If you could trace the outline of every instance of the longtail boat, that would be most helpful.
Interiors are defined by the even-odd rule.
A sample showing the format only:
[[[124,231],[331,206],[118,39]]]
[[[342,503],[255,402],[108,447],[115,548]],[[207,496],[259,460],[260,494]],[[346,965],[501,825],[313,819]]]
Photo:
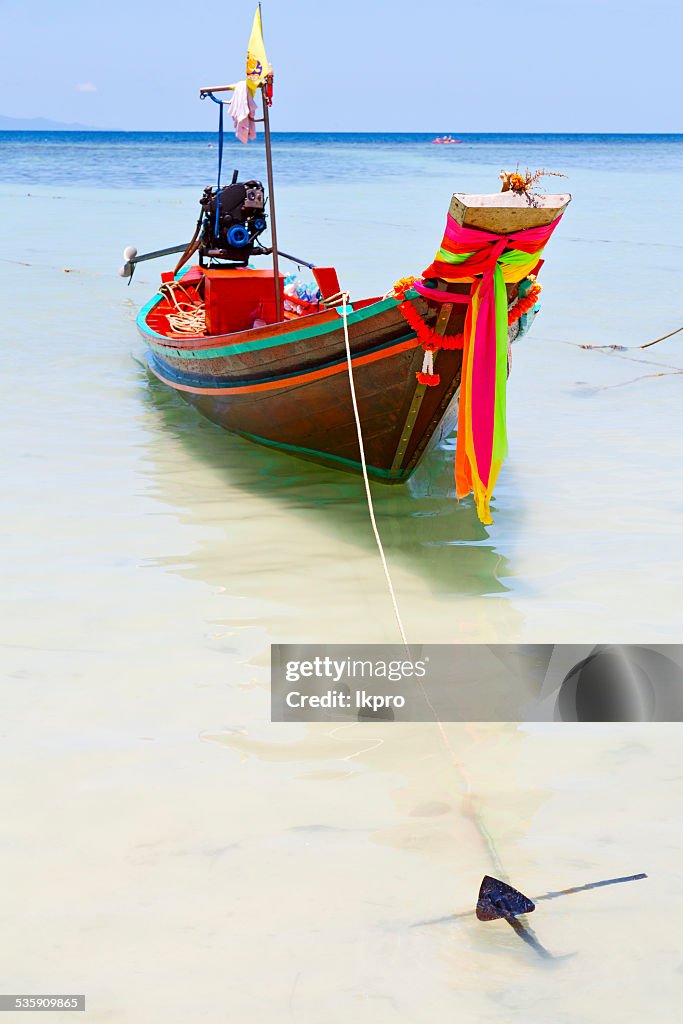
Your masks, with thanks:
[[[473,491],[481,521],[491,523],[489,502],[505,449],[505,391],[509,365],[509,342],[527,330],[537,311],[542,249],[571,199],[569,195],[536,195],[513,189],[490,195],[452,195],[443,242],[433,263],[419,279],[403,278],[384,295],[351,299],[342,289],[334,266],[318,267],[279,251],[275,226],[269,116],[273,78],[264,53],[255,66],[253,32],[247,65],[247,79],[257,71],[256,93],[261,95],[266,148],[272,245],[267,249],[258,241],[266,226],[265,191],[260,181],[220,183],[224,102],[215,95],[240,86],[209,87],[200,91],[220,105],[218,183],[204,190],[199,220],[191,243],[139,257],[134,249],[126,250],[122,275],[130,278],[138,261],[172,252],[183,253],[174,271],[162,274],[161,288],[141,310],[136,322],[148,349],[148,366],[152,374],[220,426],[247,439],[339,469],[360,471],[361,453],[350,385],[355,389],[367,474],[384,483],[404,483],[432,447],[451,433],[459,420],[456,461],[456,490],[459,498]],[[287,258],[310,269],[317,286],[303,298],[288,292],[278,259]],[[272,267],[254,268],[253,257],[272,256]],[[254,30],[260,39],[259,11]]]

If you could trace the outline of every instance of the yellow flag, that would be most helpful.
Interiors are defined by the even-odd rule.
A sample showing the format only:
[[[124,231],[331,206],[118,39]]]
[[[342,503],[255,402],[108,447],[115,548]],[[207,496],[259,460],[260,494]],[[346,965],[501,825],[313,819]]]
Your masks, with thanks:
[[[246,68],[246,81],[248,87],[253,96],[257,89],[265,80],[271,69],[266,56],[263,40],[260,7],[256,8],[251,34],[248,45]]]

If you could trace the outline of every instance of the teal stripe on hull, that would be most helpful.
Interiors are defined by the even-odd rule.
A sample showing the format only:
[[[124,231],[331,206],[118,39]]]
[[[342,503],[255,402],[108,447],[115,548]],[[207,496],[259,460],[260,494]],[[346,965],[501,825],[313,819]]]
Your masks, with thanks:
[[[223,392],[230,388],[256,387],[268,383],[276,382],[281,383],[283,388],[289,386],[288,381],[306,374],[333,367],[341,367],[347,364],[345,357],[318,364],[308,371],[304,370],[290,371],[283,375],[274,375],[258,378],[232,379],[226,376],[194,376],[188,375],[167,363],[157,359],[153,353],[147,353],[147,361],[151,368],[157,367],[162,375],[168,379],[170,385],[176,384],[205,388],[213,387],[218,391]],[[407,333],[354,356],[354,362],[358,359],[382,351],[416,338],[414,331],[408,331]],[[316,383],[315,379],[309,383]]]
[[[333,463],[338,466],[347,468],[356,472],[362,471],[362,466],[360,462],[342,457],[321,452],[317,450],[269,440],[260,436],[241,431],[230,431],[249,440],[269,447],[288,452],[301,456],[308,456],[320,462]],[[402,470],[397,473],[367,465],[367,470],[369,474],[390,482],[400,483],[406,480],[410,473]]]

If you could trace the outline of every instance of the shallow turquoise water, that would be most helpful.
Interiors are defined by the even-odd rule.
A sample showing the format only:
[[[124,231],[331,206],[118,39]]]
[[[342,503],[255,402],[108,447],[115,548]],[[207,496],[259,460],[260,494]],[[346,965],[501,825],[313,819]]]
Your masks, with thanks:
[[[629,1022],[648,1018],[653,989],[670,996],[680,963],[673,908],[681,908],[681,829],[669,811],[682,797],[674,727],[553,730],[449,727],[500,855],[514,881],[532,893],[646,869],[655,876],[651,889],[586,896],[585,917],[559,902],[534,923],[546,945],[578,955],[563,965],[564,1006],[557,1007],[557,973],[539,969],[508,931],[418,932],[409,924],[468,906],[489,860],[463,804],[463,788],[428,725],[343,736],[268,723],[267,659],[270,642],[394,641],[396,631],[358,480],[250,445],[207,424],[143,372],[133,316],[156,287],[158,266],[141,266],[130,289],[116,276],[125,244],[145,250],[185,241],[194,226],[201,189],[213,178],[216,152],[207,136],[16,136],[0,135],[4,364],[3,388],[5,589],[0,635],[10,701],[4,721],[8,773],[22,784],[3,789],[5,820],[12,823],[2,858],[15,944],[6,990],[88,990],[94,1021],[163,1020],[293,1020],[368,1021],[414,1020],[453,1012],[478,1021]],[[493,527],[479,525],[470,502],[453,499],[453,440],[429,457],[405,488],[374,487],[376,511],[409,639],[420,641],[677,643],[680,639],[683,334],[643,352],[584,352],[577,344],[641,344],[682,324],[683,212],[677,198],[683,143],[680,137],[465,137],[462,147],[441,148],[408,137],[278,138],[275,150],[281,246],[315,262],[334,262],[352,295],[379,293],[432,260],[452,191],[497,191],[499,170],[519,162],[565,172],[574,200],[546,252],[542,311],[530,335],[515,348],[509,395],[510,454],[495,494]],[[225,163],[247,175],[263,173],[259,150],[229,145]],[[34,962],[52,964],[37,978]]]
[[[375,501],[404,597],[404,613],[413,634],[434,639],[492,629],[503,639],[567,639],[590,628],[597,638],[621,640],[645,628],[639,605],[650,609],[644,641],[672,639],[677,623],[675,568],[681,495],[676,472],[681,421],[680,376],[651,376],[683,368],[680,335],[644,352],[583,352],[576,343],[638,345],[679,326],[683,214],[675,198],[683,145],[682,137],[465,137],[462,147],[430,147],[423,137],[279,137],[275,150],[282,248],[317,262],[334,261],[351,294],[381,294],[400,275],[417,272],[432,258],[451,191],[495,190],[499,168],[519,162],[562,170],[569,178],[555,180],[576,197],[546,254],[542,312],[530,336],[516,348],[509,392],[510,454],[495,494],[495,526],[487,531],[476,522],[471,503],[452,501],[452,442],[433,455],[404,489],[377,488]],[[237,490],[231,513],[249,522],[249,501],[262,501],[282,515],[284,532],[303,539],[311,529],[329,555],[311,561],[323,592],[353,609],[358,580],[342,593],[333,584],[339,543],[347,544],[362,564],[363,593],[377,606],[377,618],[353,617],[343,627],[366,639],[385,637],[391,627],[358,481],[253,447],[202,424],[191,411],[146,380],[133,360],[143,354],[130,321],[154,288],[158,264],[140,266],[131,289],[116,279],[121,249],[132,241],[142,251],[185,240],[194,223],[198,193],[214,173],[216,156],[204,136],[4,133],[3,220],[7,228],[3,268],[13,291],[14,345],[7,365],[10,395],[21,407],[8,416],[21,445],[45,445],[45,419],[54,424],[56,408],[68,404],[61,457],[71,464],[85,438],[104,430],[101,459],[121,458],[120,437],[104,425],[123,414],[119,397],[126,395],[127,454],[146,475],[145,485],[165,499],[153,468],[164,457],[217,481],[217,498]],[[238,162],[244,174],[260,173],[260,149],[227,144],[225,166]],[[22,385],[30,358],[31,373],[60,385],[28,403]],[[299,610],[300,593],[289,612],[315,639],[320,593],[313,607]],[[198,509],[197,497],[181,483],[165,496],[172,510],[177,499]],[[460,594],[484,598],[464,616],[447,611]],[[241,573],[231,561],[235,589],[253,589],[248,558]],[[275,587],[287,605],[298,588],[281,572]],[[323,614],[320,636],[336,628]]]

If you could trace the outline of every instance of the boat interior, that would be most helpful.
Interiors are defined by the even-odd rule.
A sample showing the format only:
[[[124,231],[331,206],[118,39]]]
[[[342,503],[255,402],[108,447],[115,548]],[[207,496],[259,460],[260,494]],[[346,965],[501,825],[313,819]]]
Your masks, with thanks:
[[[148,328],[166,337],[189,338],[232,334],[269,326],[278,322],[277,318],[273,269],[254,269],[250,267],[205,267],[194,265],[177,278],[171,273],[162,274],[160,298],[147,313],[146,320]],[[336,270],[332,267],[317,267],[310,270],[317,287],[314,300],[307,300],[295,294],[287,294],[284,275],[279,273],[279,285],[285,322],[323,312],[340,302],[341,291]],[[381,297],[372,297],[354,302],[354,310],[378,301]]]

